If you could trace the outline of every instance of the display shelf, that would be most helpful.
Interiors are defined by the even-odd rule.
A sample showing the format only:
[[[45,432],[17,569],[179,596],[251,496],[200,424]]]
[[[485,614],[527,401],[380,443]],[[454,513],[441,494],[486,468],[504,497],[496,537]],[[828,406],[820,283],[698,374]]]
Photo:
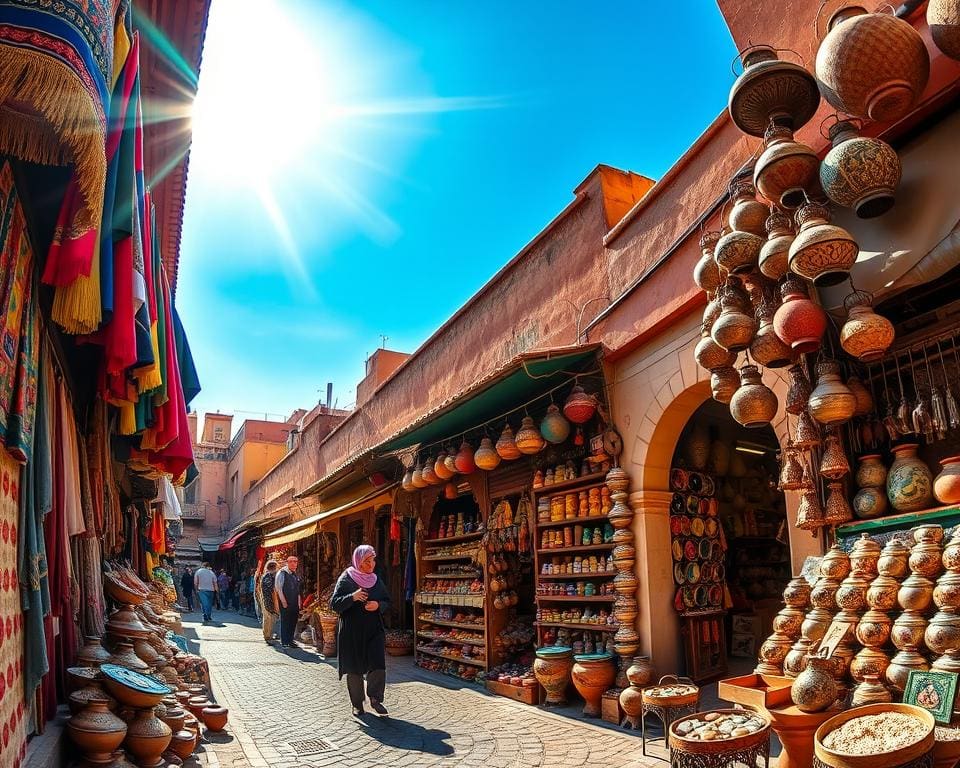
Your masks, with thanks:
[[[537,601],[566,602],[614,602],[616,599],[616,595],[603,595],[583,596],[575,595],[571,596],[567,595],[536,595],[535,598]]]
[[[473,540],[482,537],[485,533],[482,531],[449,537],[429,539],[423,540],[423,545],[428,546],[435,546],[455,543]]]
[[[567,491],[574,489],[581,489],[581,486],[599,486],[605,484],[606,473],[602,472],[597,472],[543,486],[538,488],[533,488],[533,493],[537,496],[546,496],[553,495],[558,492]]]
[[[960,505],[955,505],[942,506],[916,512],[896,514],[875,519],[858,521],[837,526],[836,530],[838,538],[848,538],[864,532],[873,534],[891,530],[902,530],[910,528],[916,525],[935,522],[946,527],[956,523],[960,517]]]
[[[461,607],[484,608],[484,594],[448,595],[440,593],[417,593],[416,598],[417,602],[423,605],[447,605],[455,607]]]
[[[424,574],[424,579],[449,580],[459,579],[464,580],[482,579],[482,576],[475,574],[445,574],[434,572],[435,573]]]
[[[458,681],[462,684],[477,686],[480,688],[484,688],[483,684],[471,678],[465,678],[453,673],[442,670],[434,670],[424,667],[419,664],[415,664],[417,668],[429,673],[443,675]]]
[[[436,636],[429,632],[419,631],[416,635],[438,642],[442,642],[457,645],[470,645],[480,647],[485,647],[486,643],[485,639],[458,639],[440,636]]]
[[[541,573],[537,575],[537,578],[543,580],[569,580],[573,581],[607,577],[613,577],[617,575],[617,571],[601,571],[597,572],[589,572],[565,574],[545,574]]]
[[[618,627],[605,624],[587,624],[575,623],[553,622],[541,622],[533,623],[538,627],[551,627],[572,629],[579,630],[587,630],[609,632],[616,632]]]
[[[471,552],[452,555],[442,555],[424,556],[420,559],[423,561],[436,562],[468,559],[472,559],[477,554],[477,550]]]
[[[546,549],[538,549],[537,552],[540,555],[557,555],[570,554],[580,552],[609,551],[616,545],[612,542],[601,544],[581,545],[569,547]]]
[[[486,669],[487,665],[485,660],[480,660],[436,652],[418,646],[414,649],[419,653],[442,659],[471,665]]]
[[[473,624],[442,620],[417,617],[420,622],[422,622],[440,626],[459,628],[476,631],[481,633],[485,632],[485,624]]]
[[[537,528],[543,528],[590,523],[609,522],[608,515],[595,515],[597,516],[567,518],[556,521],[536,522]]]

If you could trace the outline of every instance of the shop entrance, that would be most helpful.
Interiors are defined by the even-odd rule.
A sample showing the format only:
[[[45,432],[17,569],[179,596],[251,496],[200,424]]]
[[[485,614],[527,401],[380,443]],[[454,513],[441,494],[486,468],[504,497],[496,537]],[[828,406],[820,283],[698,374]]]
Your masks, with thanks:
[[[782,593],[791,576],[789,533],[784,494],[777,489],[779,444],[772,428],[745,429],[731,417],[728,407],[711,399],[703,403],[690,417],[679,438],[672,460],[670,522],[672,566],[674,583],[673,608],[681,618],[687,676],[699,681],[717,678],[733,668],[749,671],[754,666],[757,650],[771,630],[772,619],[780,607]]]

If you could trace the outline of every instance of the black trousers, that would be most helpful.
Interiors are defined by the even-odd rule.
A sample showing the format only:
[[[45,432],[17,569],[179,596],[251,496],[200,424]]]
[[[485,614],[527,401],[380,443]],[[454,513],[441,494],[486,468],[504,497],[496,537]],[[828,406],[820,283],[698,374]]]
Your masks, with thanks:
[[[299,612],[298,608],[292,607],[285,608],[281,607],[280,612],[280,636],[282,645],[291,645],[294,641],[294,635]]]
[[[370,670],[366,676],[366,694],[370,700],[383,703],[385,688],[385,677],[386,669]],[[349,697],[353,706],[361,709],[364,699],[364,676],[357,674],[346,673],[346,677]]]

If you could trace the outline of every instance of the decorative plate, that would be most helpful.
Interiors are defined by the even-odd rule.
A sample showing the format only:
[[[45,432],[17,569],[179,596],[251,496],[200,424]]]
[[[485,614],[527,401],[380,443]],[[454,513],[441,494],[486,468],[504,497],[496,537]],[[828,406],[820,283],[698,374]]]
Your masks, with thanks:
[[[699,537],[703,537],[705,530],[705,526],[704,521],[701,517],[697,517],[692,519],[690,527],[693,535]]]
[[[716,488],[715,482],[712,477],[707,475],[703,475],[703,485],[702,492],[704,496],[713,496],[715,492]]]
[[[687,540],[684,545],[684,555],[686,559],[692,561],[696,559],[697,555],[697,546],[695,541],[691,540]]]
[[[714,580],[714,567],[713,563],[707,562],[700,565],[701,580],[705,582],[710,582]]]
[[[725,577],[725,566],[721,563],[715,563],[715,569],[716,581],[723,582]]]
[[[695,515],[698,513],[700,500],[698,496],[692,495],[688,495],[686,498],[686,509],[687,513],[691,515]]]
[[[713,538],[717,536],[719,530],[717,520],[711,517],[706,520],[705,525],[705,532],[708,537]]]
[[[710,500],[704,497],[705,498],[701,498],[698,507],[698,516],[705,517],[708,513]]]
[[[710,560],[712,552],[711,540],[703,538],[698,541],[698,551],[701,560]]]
[[[676,515],[672,515],[670,518],[670,528],[672,536],[676,536],[680,535],[682,528],[682,518]]]
[[[685,536],[690,536],[692,528],[691,519],[687,517],[683,517],[681,521],[681,533]]]
[[[682,588],[683,600],[684,606],[687,608],[691,608],[695,607],[696,603],[694,591],[692,587],[687,586]]]
[[[685,497],[680,493],[674,493],[671,500],[671,511],[675,514],[682,514],[685,510]]]
[[[708,592],[706,587],[701,585],[696,587],[694,591],[694,601],[697,606],[701,607],[705,607],[707,604]]]
[[[716,607],[720,606],[722,601],[723,593],[722,587],[718,585],[714,585],[708,588],[708,602],[711,606]]]
[[[714,518],[718,517],[719,505],[719,501],[715,498],[711,498],[709,501],[708,509],[707,513],[709,517]]]
[[[700,566],[696,562],[692,562],[687,565],[686,572],[686,579],[688,583],[695,584],[700,580],[701,574]]]
[[[99,668],[105,676],[135,691],[148,694],[162,694],[166,695],[172,693],[173,689],[166,685],[158,678],[140,673],[115,664],[104,664]]]
[[[688,476],[688,486],[693,492],[698,493],[703,489],[703,475],[698,472],[690,472]]]
[[[686,490],[687,486],[688,473],[684,470],[677,468],[671,469],[670,478],[670,484],[672,489],[679,491]]]
[[[671,546],[672,556],[675,561],[679,561],[683,559],[683,547],[679,539],[674,539]]]
[[[678,585],[683,585],[685,582],[685,571],[684,566],[680,563],[675,563],[673,569],[673,573],[675,581]]]
[[[677,612],[682,612],[684,609],[684,602],[683,597],[682,588],[678,588],[675,594],[674,601],[674,607]]]

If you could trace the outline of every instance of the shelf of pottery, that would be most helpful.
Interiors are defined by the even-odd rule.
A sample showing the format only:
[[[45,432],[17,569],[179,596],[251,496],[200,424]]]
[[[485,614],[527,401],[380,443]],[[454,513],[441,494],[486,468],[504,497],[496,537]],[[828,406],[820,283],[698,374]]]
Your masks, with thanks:
[[[806,712],[823,711],[838,700],[854,705],[901,700],[910,670],[960,671],[960,535],[956,534],[945,545],[943,527],[923,524],[888,541],[883,548],[864,533],[849,553],[834,545],[820,561],[814,585],[803,578],[794,578],[783,592],[784,607],[774,620],[774,633],[760,646],[758,672],[797,678],[792,688],[793,701]],[[835,649],[826,661],[808,656],[833,645]]]

